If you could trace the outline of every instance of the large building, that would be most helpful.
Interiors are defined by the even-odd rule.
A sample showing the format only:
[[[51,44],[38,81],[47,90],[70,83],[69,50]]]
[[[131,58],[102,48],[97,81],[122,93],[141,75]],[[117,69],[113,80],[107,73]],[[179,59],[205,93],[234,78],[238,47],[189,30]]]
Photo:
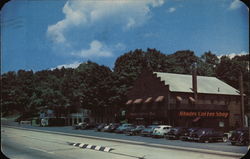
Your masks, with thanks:
[[[146,71],[139,76],[139,77],[136,81],[134,86],[128,93],[128,100],[126,103],[126,107],[127,111],[126,116],[129,120],[129,122],[147,124],[157,123],[162,124],[168,124],[174,126],[212,127],[217,129],[226,130],[240,126],[241,122],[241,102],[240,92],[222,81],[214,77],[200,76],[196,76],[196,74],[191,75],[155,72],[150,72]]]

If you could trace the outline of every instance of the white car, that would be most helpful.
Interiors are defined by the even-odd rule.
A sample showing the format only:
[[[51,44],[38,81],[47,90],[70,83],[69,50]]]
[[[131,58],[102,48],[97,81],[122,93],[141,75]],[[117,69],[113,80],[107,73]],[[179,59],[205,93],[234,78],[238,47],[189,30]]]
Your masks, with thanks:
[[[166,133],[170,131],[170,128],[173,126],[167,125],[158,125],[154,130],[152,134],[152,137],[163,137]]]

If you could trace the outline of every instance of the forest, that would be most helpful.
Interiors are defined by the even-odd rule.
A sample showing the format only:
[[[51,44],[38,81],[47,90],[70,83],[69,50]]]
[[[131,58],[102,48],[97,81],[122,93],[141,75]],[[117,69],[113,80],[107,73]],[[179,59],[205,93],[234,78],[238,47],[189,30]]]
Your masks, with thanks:
[[[25,70],[11,71],[1,74],[1,115],[6,116],[14,114],[28,114],[35,117],[39,111],[46,107],[52,109],[58,114],[65,112],[69,113],[76,112],[78,108],[86,108],[91,110],[97,108],[108,107],[106,106],[118,107],[125,104],[127,100],[126,96],[126,92],[133,87],[134,82],[140,73],[146,69],[151,71],[186,74],[191,74],[195,64],[197,70],[197,74],[203,76],[214,76],[239,90],[239,77],[240,71],[243,75],[244,87],[244,92],[249,99],[249,81],[249,54],[231,57],[227,56],[218,57],[210,51],[206,52],[199,57],[192,51],[188,50],[183,50],[170,54],[165,54],[155,49],[149,48],[145,51],[138,49],[125,53],[116,59],[113,69],[106,66],[98,64],[92,61],[83,62],[76,68],[65,68],[49,70],[43,70],[35,72],[31,70]],[[245,99],[245,112],[250,110],[246,97]]]

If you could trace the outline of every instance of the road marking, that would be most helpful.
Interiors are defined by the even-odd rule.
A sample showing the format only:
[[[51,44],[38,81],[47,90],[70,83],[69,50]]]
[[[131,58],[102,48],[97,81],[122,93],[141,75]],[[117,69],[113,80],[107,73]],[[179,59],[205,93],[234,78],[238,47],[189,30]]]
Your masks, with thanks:
[[[109,152],[111,148],[107,147],[103,150],[106,152]]]
[[[88,145],[86,148],[90,149],[92,146],[93,145]]]
[[[83,143],[78,146],[82,148],[84,145],[84,143]]]
[[[97,146],[96,145],[95,150],[100,150],[101,146]]]
[[[100,146],[93,145],[81,143],[75,143],[67,142],[67,144],[77,147],[81,148],[85,148],[99,151],[110,152],[111,150],[115,150],[113,148]]]

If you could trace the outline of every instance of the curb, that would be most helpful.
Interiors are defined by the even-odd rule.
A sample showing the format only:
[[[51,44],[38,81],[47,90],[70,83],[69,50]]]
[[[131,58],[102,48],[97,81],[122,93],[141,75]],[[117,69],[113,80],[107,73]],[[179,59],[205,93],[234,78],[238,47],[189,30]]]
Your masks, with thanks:
[[[102,146],[90,145],[91,144],[77,143],[73,143],[67,142],[68,144],[76,147],[90,149],[99,151],[110,152],[110,151],[115,149],[107,147]]]
[[[176,146],[166,145],[158,144],[154,144],[143,142],[131,141],[119,139],[104,138],[92,136],[75,134],[66,133],[53,131],[41,130],[26,128],[19,127],[13,126],[9,126],[5,125],[5,126],[10,128],[21,129],[31,131],[41,132],[46,133],[56,134],[69,136],[78,137],[82,137],[92,139],[94,139],[106,141],[111,141],[121,143],[132,144],[144,146],[159,148],[171,149],[178,150],[189,151],[200,153],[204,153],[217,155],[224,156],[235,157],[240,158],[244,156],[246,154],[239,153],[227,152],[211,150],[195,148],[186,147]]]

